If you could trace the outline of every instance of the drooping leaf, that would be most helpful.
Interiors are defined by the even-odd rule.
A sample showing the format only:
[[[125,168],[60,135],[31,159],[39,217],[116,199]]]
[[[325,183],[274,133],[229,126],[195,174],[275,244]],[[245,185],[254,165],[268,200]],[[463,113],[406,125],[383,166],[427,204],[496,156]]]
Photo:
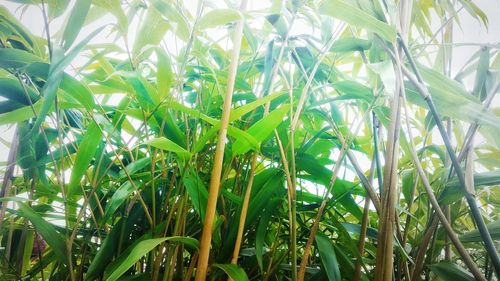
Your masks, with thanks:
[[[82,178],[85,174],[88,168],[88,166],[94,157],[98,147],[99,142],[101,142],[102,137],[102,133],[100,128],[98,124],[93,121],[88,127],[87,131],[79,145],[77,153],[70,178],[67,194],[71,195],[75,194]]]
[[[178,155],[179,159],[187,160],[191,157],[191,153],[172,141],[164,137],[160,137],[151,140],[147,143],[151,146],[162,149],[168,151],[173,152]]]
[[[396,39],[396,29],[388,24],[381,21],[364,11],[342,0],[332,0],[328,1],[324,1],[319,8],[319,13],[328,15],[346,22],[350,25],[365,28],[370,31],[378,34],[385,39],[392,42]]]
[[[457,201],[464,196],[464,192],[462,187],[457,177],[455,176],[446,184],[445,188],[439,197],[439,201],[443,204],[450,204]],[[496,185],[500,184],[500,171],[490,171],[492,172],[476,173],[474,176],[474,188],[478,189],[484,186]]]
[[[465,233],[459,237],[462,242],[467,243],[475,242],[479,242],[483,241],[480,234],[478,230],[476,229],[477,230],[470,231],[466,233]],[[497,220],[487,225],[487,228],[493,240],[500,240],[500,220]]]
[[[331,49],[332,52],[337,52],[341,53],[346,52],[361,51],[365,51],[371,48],[372,42],[369,40],[362,39],[356,38],[342,38],[334,42]]]
[[[54,226],[48,222],[39,214],[33,210],[34,209],[25,203],[17,202],[19,209],[19,215],[29,220],[34,226],[37,231],[43,238],[47,243],[55,254],[58,260],[64,264],[68,265],[69,262],[68,259],[66,244],[64,237],[56,231]]]
[[[135,243],[129,247],[112,263],[106,268],[105,275],[105,281],[113,281],[117,280],[131,267],[142,257],[148,253],[160,244],[169,238],[165,237],[163,238],[159,238],[147,239],[139,241]]]
[[[69,49],[77,37],[84,23],[91,5],[92,0],[80,0],[75,2],[75,4],[70,14],[62,36],[62,40],[61,44],[65,50]]]
[[[315,239],[321,262],[324,271],[325,271],[329,281],[342,281],[341,277],[339,267],[336,256],[334,247],[329,237],[322,233],[323,232],[318,232],[315,237]]]
[[[222,269],[232,280],[237,281],[249,281],[248,277],[243,269],[237,265],[233,264],[213,264],[214,267]]]
[[[277,109],[273,111],[268,115],[258,121],[247,130],[247,133],[255,138],[256,141],[261,142],[268,138],[275,128],[279,126],[283,121],[284,116],[289,112],[290,105],[286,104]],[[252,148],[250,143],[246,143],[243,139],[238,139],[233,146],[233,155],[238,155],[242,154],[246,152]]]
[[[455,264],[451,263],[443,262],[439,262],[441,263],[433,264],[428,266],[434,274],[435,274],[445,281],[471,281],[475,280],[473,276],[462,268]]]
[[[239,11],[232,9],[216,9],[207,13],[199,20],[198,25],[199,28],[202,29],[212,28],[233,22],[239,20],[243,17]]]

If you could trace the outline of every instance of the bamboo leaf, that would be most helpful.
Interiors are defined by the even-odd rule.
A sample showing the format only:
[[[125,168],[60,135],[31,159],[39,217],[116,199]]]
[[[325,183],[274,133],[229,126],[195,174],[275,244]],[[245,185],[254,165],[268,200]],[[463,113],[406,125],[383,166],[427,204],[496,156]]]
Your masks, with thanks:
[[[266,208],[259,221],[256,234],[255,247],[256,257],[261,271],[264,269],[263,264],[263,260],[264,246],[265,238],[267,234],[267,227],[272,215],[276,210],[277,204],[283,200],[280,198],[276,198],[271,201],[268,208]]]
[[[89,41],[103,29],[102,27],[96,30],[90,34],[77,45],[72,49],[65,55],[61,52],[63,51],[55,47],[53,54],[53,59],[51,63],[48,76],[46,85],[43,90],[44,96],[43,104],[39,114],[35,122],[31,131],[31,134],[35,133],[38,129],[41,124],[44,120],[55,100],[57,92],[63,76],[64,70],[84,47],[88,44]]]
[[[170,88],[174,80],[174,74],[172,70],[170,58],[168,56],[162,49],[158,48],[157,47],[156,52],[158,60],[157,73],[157,83],[158,93],[161,101],[168,96],[170,92]]]
[[[436,264],[430,265],[428,266],[432,271],[435,274],[445,281],[471,281],[475,280],[471,274],[466,271],[462,268],[455,264],[445,262],[441,262]]]
[[[160,238],[148,239],[137,242],[132,245],[111,264],[106,268],[105,275],[105,281],[113,281],[117,280],[131,267],[142,257],[148,253],[160,244],[169,238]]]
[[[466,243],[477,242],[481,242],[483,241],[480,235],[478,229],[465,233],[459,237],[462,242]],[[487,225],[487,228],[493,240],[500,240],[500,220],[497,220]]]
[[[332,52],[337,52],[341,53],[346,52],[361,51],[365,51],[371,48],[372,42],[373,41],[363,39],[355,38],[342,38],[334,42],[331,49]]]
[[[457,177],[455,176],[446,184],[445,188],[439,197],[439,201],[443,204],[450,204],[464,197],[464,193],[460,183]],[[496,185],[500,184],[500,171],[493,171],[489,172],[479,173],[474,174],[474,188],[478,189],[484,186],[489,186]]]
[[[191,153],[172,141],[164,137],[161,137],[150,140],[147,144],[151,146],[175,153],[180,159],[187,160],[191,157]]]
[[[87,170],[88,166],[94,157],[98,147],[98,145],[102,138],[102,132],[97,123],[93,122],[88,126],[87,131],[84,136],[79,146],[73,167],[68,188],[67,194],[70,196],[75,194],[82,178]]]
[[[34,104],[38,99],[36,92],[29,86],[24,85],[24,86],[20,84],[19,80],[15,79],[7,78],[0,77],[0,96],[6,98],[7,100],[14,101],[19,104],[26,105]],[[24,92],[26,88],[26,93]]]
[[[248,129],[247,134],[251,135],[257,142],[263,142],[267,138],[268,138],[275,128],[279,126],[283,121],[284,116],[288,113],[291,105],[287,104],[280,107],[280,108],[273,111],[267,116],[258,121]],[[242,139],[238,139],[233,146],[233,156],[243,154],[252,149],[251,143],[246,142],[246,140]]]
[[[260,98],[252,102],[239,107],[232,110],[231,113],[230,118],[230,122],[240,119],[242,116],[254,110],[258,107],[266,104],[266,103],[271,101],[283,95],[282,93],[274,93],[276,94],[269,95],[262,98]]]
[[[68,0],[48,0],[47,2],[48,8],[48,12],[49,18],[53,19],[63,14],[68,5],[70,1]]]
[[[0,67],[5,69],[10,68],[18,68],[34,62],[40,62],[44,61],[41,58],[23,50],[11,48],[0,48]]]
[[[62,40],[61,44],[65,50],[69,49],[77,37],[84,23],[91,5],[92,0],[80,0],[75,2],[75,4],[69,16],[62,36]]]
[[[323,269],[324,269],[327,275],[329,281],[342,281],[341,277],[339,267],[336,256],[334,247],[329,237],[322,233],[318,232],[315,237],[316,244],[318,249]]]
[[[204,218],[206,213],[206,209],[208,198],[208,191],[202,180],[198,176],[195,171],[190,171],[183,177],[183,182],[186,187],[186,189],[191,201],[196,212],[199,214],[200,218]]]
[[[58,260],[64,264],[68,265],[68,258],[66,245],[64,237],[59,233],[55,229],[53,225],[49,223],[37,213],[30,206],[26,204],[21,202],[17,202],[19,209],[19,215],[29,220],[34,226],[37,231],[44,239],[50,247],[55,254]]]
[[[346,22],[351,25],[366,29],[370,31],[378,34],[385,39],[391,42],[394,42],[396,38],[396,29],[393,27],[377,19],[371,15],[348,3],[342,0],[331,0],[327,1],[324,1],[319,8],[319,13],[328,15]]]
[[[147,44],[158,45],[165,35],[170,25],[161,17],[159,12],[151,6],[148,10],[139,29],[138,29],[133,47],[132,52],[136,57]]]
[[[248,277],[245,272],[242,268],[234,264],[215,264],[212,266],[222,269],[232,280],[237,281],[249,281]]]
[[[114,193],[107,204],[106,207],[103,219],[104,222],[115,213],[116,210],[122,205],[135,189],[133,184],[129,181],[127,181],[119,187]]]
[[[211,11],[206,14],[199,20],[198,25],[199,29],[204,29],[217,27],[223,25],[239,20],[243,18],[242,14],[238,10],[230,9],[216,9]]]

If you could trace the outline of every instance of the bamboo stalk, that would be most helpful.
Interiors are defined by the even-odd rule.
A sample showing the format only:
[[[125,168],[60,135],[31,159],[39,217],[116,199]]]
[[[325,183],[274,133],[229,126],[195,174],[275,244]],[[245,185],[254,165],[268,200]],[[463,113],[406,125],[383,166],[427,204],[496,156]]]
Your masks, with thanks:
[[[231,108],[232,98],[240,53],[241,43],[243,35],[244,20],[243,19],[238,22],[233,40],[233,49],[231,59],[231,63],[229,67],[229,73],[225,98],[223,108],[220,127],[218,135],[218,140],[215,153],[213,169],[212,169],[207,206],[202,236],[200,240],[200,248],[195,279],[197,281],[204,281],[207,275],[210,250],[212,235],[212,227],[214,220],[218,196],[220,185],[225,144]],[[247,0],[242,0],[239,11],[244,12],[246,8]]]
[[[396,90],[391,107],[391,121],[388,133],[386,157],[386,166],[383,179],[384,184],[381,202],[381,212],[379,218],[379,230],[377,238],[378,244],[376,258],[374,281],[384,281],[391,280],[393,275],[393,244],[396,202],[397,198],[397,184],[398,180],[397,169],[399,150],[400,116],[401,100],[401,92],[405,90],[399,68],[400,64],[398,55],[396,55],[394,68],[397,75]]]

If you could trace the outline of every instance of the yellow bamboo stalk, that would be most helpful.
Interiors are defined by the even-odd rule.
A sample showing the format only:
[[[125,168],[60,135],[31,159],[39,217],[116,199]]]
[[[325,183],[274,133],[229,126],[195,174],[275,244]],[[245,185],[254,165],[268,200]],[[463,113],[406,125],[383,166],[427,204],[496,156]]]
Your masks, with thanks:
[[[214,165],[212,170],[209,191],[207,206],[202,236],[200,242],[200,249],[195,279],[197,281],[205,281],[207,274],[208,264],[212,235],[212,228],[214,220],[220,184],[222,169],[224,151],[231,108],[232,98],[237,70],[243,32],[244,20],[242,19],[237,23],[236,32],[233,38],[233,47],[226,92],[217,143],[214,159]],[[247,0],[242,0],[239,11],[243,12],[246,8]]]

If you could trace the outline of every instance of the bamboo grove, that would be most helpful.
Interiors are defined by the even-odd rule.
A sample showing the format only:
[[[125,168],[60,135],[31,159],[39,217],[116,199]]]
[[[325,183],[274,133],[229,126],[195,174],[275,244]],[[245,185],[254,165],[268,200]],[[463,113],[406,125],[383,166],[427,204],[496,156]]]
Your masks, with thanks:
[[[421,0],[228,1],[116,0],[16,0],[0,6],[0,123],[3,132],[14,132],[13,139],[1,138],[7,160],[1,163],[2,184],[0,196],[0,280],[302,280],[454,280],[498,280],[500,273],[498,242],[500,238],[500,110],[495,95],[499,92],[500,44],[454,43],[454,30],[460,30],[466,16],[488,29],[488,17],[472,0],[425,1]],[[458,68],[456,50],[465,46],[473,50]],[[34,21],[41,32],[26,27]]]

